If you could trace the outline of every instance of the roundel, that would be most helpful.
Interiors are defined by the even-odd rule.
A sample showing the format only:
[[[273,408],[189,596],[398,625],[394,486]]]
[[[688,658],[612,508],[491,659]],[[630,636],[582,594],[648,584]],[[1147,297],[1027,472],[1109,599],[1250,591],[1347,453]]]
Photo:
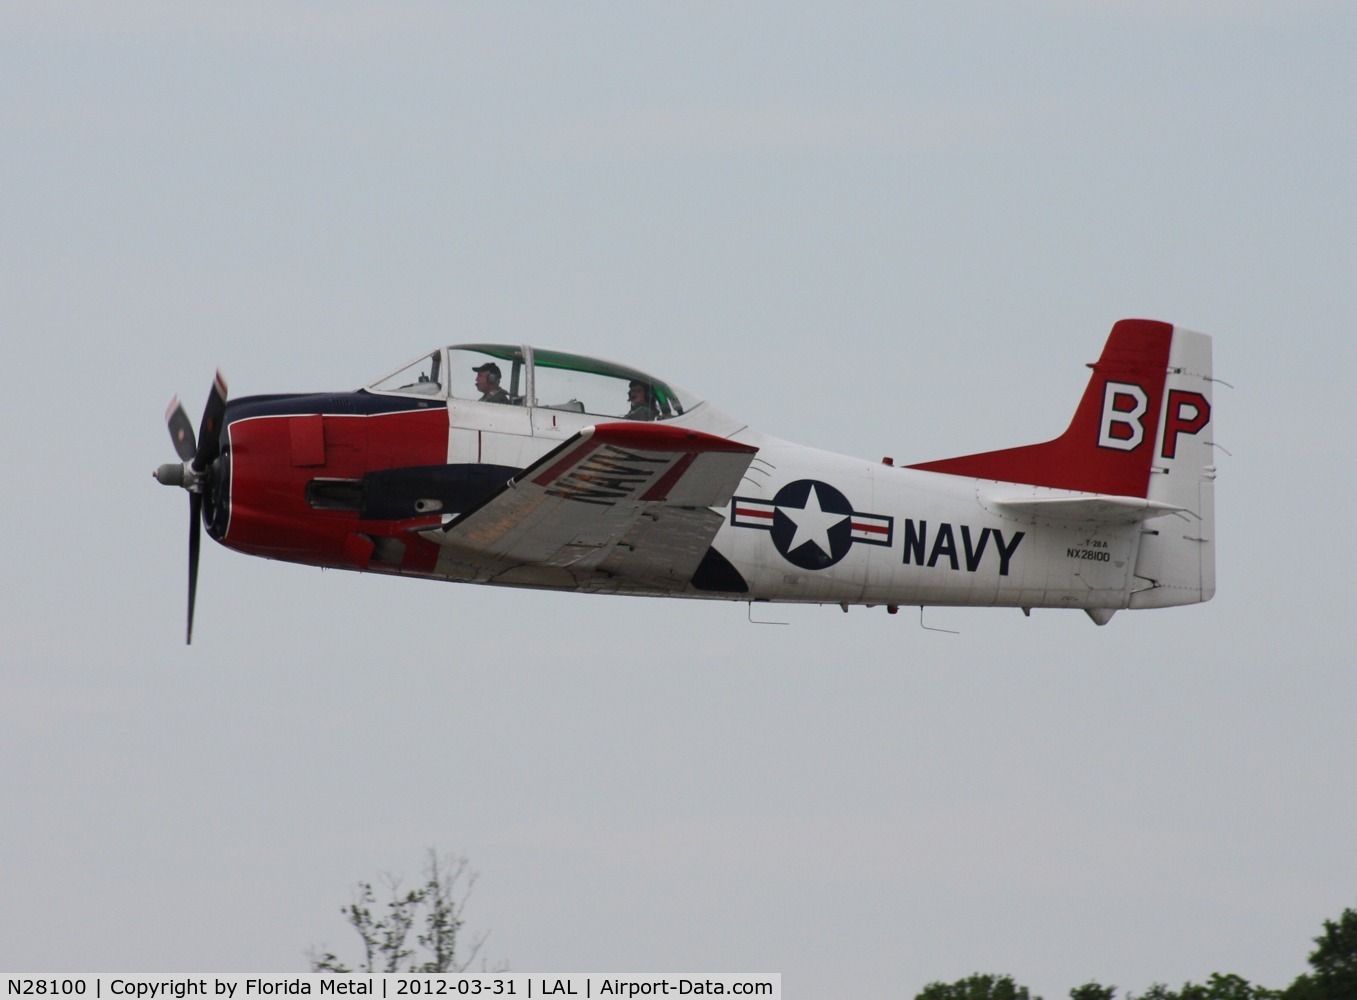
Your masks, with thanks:
[[[771,532],[774,546],[788,561],[804,569],[815,570],[826,568],[840,561],[852,546],[852,505],[842,493],[828,483],[812,480],[797,480],[783,486],[774,497],[775,512]]]

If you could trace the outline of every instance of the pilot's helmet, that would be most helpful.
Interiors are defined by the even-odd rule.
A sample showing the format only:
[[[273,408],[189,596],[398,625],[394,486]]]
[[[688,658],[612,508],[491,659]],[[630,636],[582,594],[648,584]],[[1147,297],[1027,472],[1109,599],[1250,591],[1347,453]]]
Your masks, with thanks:
[[[500,368],[495,362],[489,362],[471,369],[477,373],[487,373],[494,377],[497,382],[502,377]]]

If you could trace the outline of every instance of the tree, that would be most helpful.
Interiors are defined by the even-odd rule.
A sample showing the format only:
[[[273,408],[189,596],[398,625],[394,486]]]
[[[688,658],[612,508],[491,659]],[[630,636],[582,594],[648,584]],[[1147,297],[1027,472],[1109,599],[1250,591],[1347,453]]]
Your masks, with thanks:
[[[1016,985],[1011,977],[977,973],[951,984],[937,982],[927,984],[914,1000],[1041,1000],[1041,997],[1031,997],[1026,987]]]
[[[1175,991],[1163,984],[1154,984],[1143,994],[1128,994],[1126,1000],[1279,1000],[1284,996],[1281,992],[1253,984],[1234,974],[1222,975],[1214,972],[1206,984],[1185,983],[1180,990]]]
[[[1214,973],[1205,984],[1185,983],[1177,991],[1162,983],[1154,983],[1142,993],[1127,993],[1125,1000],[1357,1000],[1357,911],[1346,908],[1338,921],[1324,920],[1324,933],[1314,939],[1316,947],[1309,957],[1312,972],[1300,976],[1286,989],[1278,990],[1256,985],[1237,975]],[[976,974],[951,984],[929,983],[914,1000],[1042,1000],[1030,997],[1027,988],[1015,985],[1011,977]],[[1070,1000],[1116,1000],[1116,988],[1090,982],[1070,990]]]
[[[1349,1000],[1357,996],[1357,911],[1346,909],[1338,921],[1324,920],[1324,933],[1314,939],[1317,948],[1308,956],[1313,973],[1300,976],[1281,996],[1285,1000]]]
[[[1071,989],[1070,994],[1071,1000],[1115,1000],[1116,986],[1106,987],[1095,982],[1091,982],[1084,985]]]
[[[1338,921],[1325,920],[1325,933],[1314,939],[1317,948],[1309,957],[1319,994],[1327,1000],[1331,998],[1357,998],[1357,911],[1346,909]]]
[[[363,941],[364,957],[356,971],[330,951],[318,955],[314,947],[308,955],[313,972],[462,972],[477,958],[488,934],[482,934],[473,939],[463,955],[459,955],[460,936],[465,922],[462,915],[478,875],[470,870],[467,858],[456,856],[441,857],[430,848],[423,875],[421,887],[403,893],[399,879],[389,875],[382,878],[391,898],[380,908],[371,882],[359,882],[355,890],[355,901],[340,910]],[[410,932],[417,927],[423,928],[416,933],[414,947],[408,943]]]

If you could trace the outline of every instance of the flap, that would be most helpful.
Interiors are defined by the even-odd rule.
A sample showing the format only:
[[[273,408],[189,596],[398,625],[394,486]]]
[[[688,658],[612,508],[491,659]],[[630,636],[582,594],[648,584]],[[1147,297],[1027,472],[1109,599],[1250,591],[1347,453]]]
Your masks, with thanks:
[[[596,571],[686,585],[724,519],[708,508],[726,506],[758,449],[719,437],[674,426],[636,423],[607,423],[588,427],[562,444],[475,507],[425,536],[473,557],[490,557],[498,563],[556,566],[584,573]]]

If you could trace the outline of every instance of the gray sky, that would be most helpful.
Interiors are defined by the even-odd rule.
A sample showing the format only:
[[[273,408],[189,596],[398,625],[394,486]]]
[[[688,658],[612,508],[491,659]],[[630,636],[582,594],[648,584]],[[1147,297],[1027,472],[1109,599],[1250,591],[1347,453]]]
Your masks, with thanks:
[[[354,946],[338,912],[357,879],[418,871],[427,846],[465,853],[482,875],[469,914],[517,971],[782,971],[789,997],[896,995],[981,970],[1011,973],[1050,1000],[1091,977],[1134,989],[1229,971],[1276,986],[1299,974],[1322,920],[1357,904],[1357,678],[1351,665],[1353,434],[1357,8],[1321,2],[843,4],[12,3],[0,7],[0,410],[7,546],[0,652],[0,968],[12,971],[302,971],[308,945]],[[1077,612],[931,610],[921,631],[917,611],[773,609],[786,628],[748,624],[745,606],[490,590],[304,569],[204,547],[196,646],[182,647],[188,504],[149,475],[172,456],[162,412],[177,391],[196,420],[218,365],[236,393],[354,388],[443,342],[521,340],[623,360],[678,383],[773,434],[865,457],[911,462],[1048,438],[1063,430],[1111,323],[1128,315],[1169,320],[1216,337],[1218,480],[1219,596],[1205,607],[1121,614],[1101,630]]]

